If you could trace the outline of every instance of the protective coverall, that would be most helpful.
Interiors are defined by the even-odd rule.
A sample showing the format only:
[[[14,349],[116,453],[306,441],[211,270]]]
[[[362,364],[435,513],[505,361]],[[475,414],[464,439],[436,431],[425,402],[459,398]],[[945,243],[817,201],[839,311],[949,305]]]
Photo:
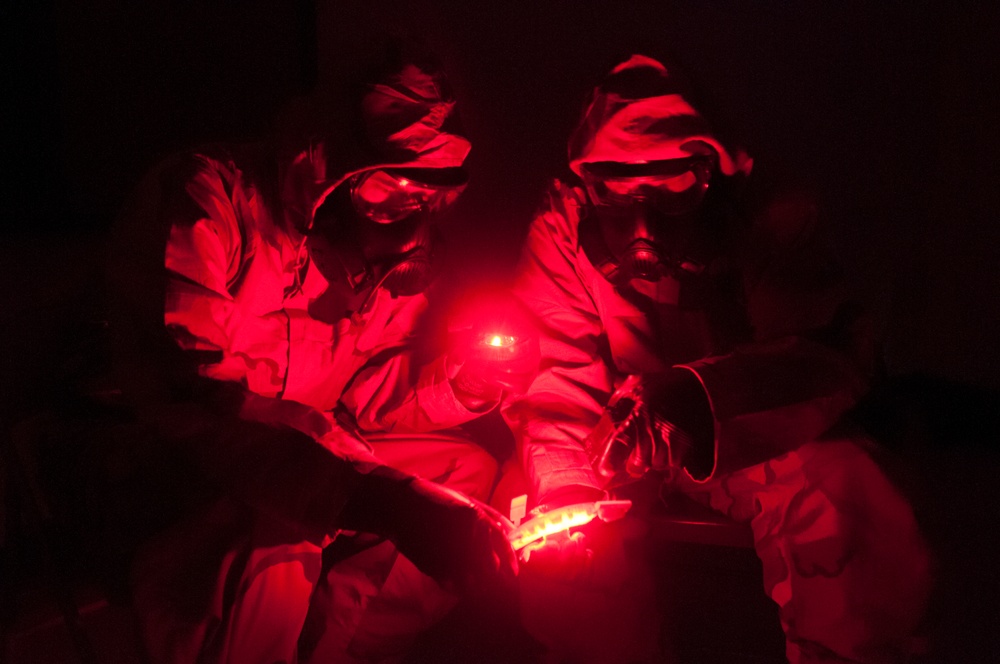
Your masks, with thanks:
[[[347,502],[358,499],[363,472],[385,464],[485,500],[495,473],[495,462],[487,453],[456,435],[422,433],[454,426],[477,416],[455,398],[442,359],[422,363],[415,358],[414,328],[428,301],[424,294],[395,296],[383,287],[351,288],[331,237],[308,232],[326,197],[354,174],[378,167],[455,168],[465,159],[470,143],[446,127],[454,106],[438,76],[411,66],[387,81],[367,86],[359,105],[368,134],[346,125],[315,137],[305,125],[275,143],[209,148],[168,159],[143,180],[123,216],[111,262],[120,379],[141,420],[185,454],[223,496],[158,536],[140,554],[134,573],[135,601],[149,653],[155,662],[263,662],[380,660],[401,654],[416,634],[442,616],[455,600],[385,541],[332,528]]]
[[[833,333],[844,298],[833,264],[818,239],[815,217],[794,201],[774,202],[730,240],[708,266],[697,294],[673,277],[613,285],[592,263],[581,246],[580,225],[591,205],[582,186],[556,181],[530,229],[516,288],[519,297],[535,315],[541,332],[541,372],[524,396],[506,403],[504,414],[513,431],[533,504],[558,502],[558,496],[601,489],[583,445],[614,390],[627,375],[660,372],[677,366],[696,375],[708,399],[714,421],[714,462],[708,475],[674,467],[669,488],[690,495],[737,520],[751,523],[767,592],[779,606],[790,662],[894,662],[906,659],[928,594],[929,557],[910,507],[866,452],[873,443],[836,423],[867,389],[866,363],[854,357],[864,351]],[[577,173],[589,162],[636,162],[682,158],[709,146],[724,177],[749,171],[752,163],[742,155],[732,158],[681,94],[630,97],[599,86],[569,144],[570,167]],[[647,66],[669,75],[661,64],[640,55],[614,69],[613,76]]]

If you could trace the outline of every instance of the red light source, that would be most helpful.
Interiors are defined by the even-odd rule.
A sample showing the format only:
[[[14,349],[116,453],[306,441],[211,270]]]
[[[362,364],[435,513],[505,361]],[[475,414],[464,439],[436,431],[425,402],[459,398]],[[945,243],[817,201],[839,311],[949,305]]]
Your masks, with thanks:
[[[608,500],[569,505],[545,512],[521,524],[509,533],[508,538],[514,550],[520,552],[524,558],[523,552],[528,545],[539,542],[543,542],[546,538],[586,524],[597,518],[608,523],[622,518],[629,510],[632,504],[630,500]]]
[[[495,367],[501,367],[512,361],[521,354],[523,338],[497,331],[490,331],[479,335],[479,350],[474,354]]]
[[[483,338],[483,343],[489,346],[499,348],[505,348],[513,346],[517,342],[517,338],[513,336],[496,333],[486,333]]]

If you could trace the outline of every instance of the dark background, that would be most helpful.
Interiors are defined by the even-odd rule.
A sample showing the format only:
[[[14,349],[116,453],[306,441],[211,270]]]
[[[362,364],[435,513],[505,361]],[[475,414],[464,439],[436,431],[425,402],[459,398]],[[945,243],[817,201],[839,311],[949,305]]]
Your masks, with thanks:
[[[61,393],[91,379],[101,350],[101,277],[105,241],[117,209],[145,169],[170,152],[204,141],[252,139],[266,134],[275,115],[291,97],[357,63],[376,32],[398,30],[421,36],[438,52],[449,72],[473,151],[468,162],[473,180],[452,215],[452,278],[471,284],[508,275],[546,180],[565,171],[565,142],[589,90],[612,66],[635,51],[670,60],[684,70],[703,111],[723,134],[749,151],[760,176],[818,190],[831,234],[857,292],[875,317],[891,377],[911,377],[866,405],[872,428],[890,443],[916,439],[931,447],[910,456],[918,487],[917,512],[944,560],[938,618],[947,634],[937,652],[996,652],[998,522],[1000,515],[996,446],[1000,352],[1000,239],[998,179],[998,10],[983,2],[808,2],[693,0],[517,0],[498,3],[365,0],[359,2],[234,0],[12,0],[0,15],[4,27],[3,214],[0,235],[0,422],[5,432]],[[934,661],[987,661],[959,656]]]
[[[54,271],[74,273],[80,265],[50,264],[66,240],[101,238],[131,185],[156,159],[176,149],[207,140],[252,138],[267,133],[273,116],[292,95],[352,64],[379,30],[407,30],[424,38],[439,53],[452,79],[467,132],[473,143],[471,184],[457,211],[453,243],[457,274],[470,279],[506,272],[547,179],[565,171],[565,141],[590,88],[612,65],[636,51],[673,61],[688,75],[703,111],[725,135],[746,147],[765,176],[817,188],[844,263],[885,336],[888,365],[893,373],[925,372],[979,385],[999,386],[1000,225],[996,222],[998,133],[996,11],[976,2],[790,2],[523,0],[495,3],[392,2],[181,0],[14,3],[8,58],[8,166],[3,249],[5,281],[23,287],[52,279]],[[21,293],[5,308],[4,320],[33,298]]]

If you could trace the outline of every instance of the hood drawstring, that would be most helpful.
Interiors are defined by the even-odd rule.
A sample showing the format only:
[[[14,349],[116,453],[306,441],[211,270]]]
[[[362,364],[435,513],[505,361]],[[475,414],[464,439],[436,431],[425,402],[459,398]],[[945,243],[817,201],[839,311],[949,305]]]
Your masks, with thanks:
[[[295,259],[292,266],[293,276],[293,283],[285,289],[284,296],[286,300],[294,296],[303,292],[304,281],[305,275],[308,270],[310,259],[308,250],[306,243],[308,239],[308,235],[303,235],[296,248]]]

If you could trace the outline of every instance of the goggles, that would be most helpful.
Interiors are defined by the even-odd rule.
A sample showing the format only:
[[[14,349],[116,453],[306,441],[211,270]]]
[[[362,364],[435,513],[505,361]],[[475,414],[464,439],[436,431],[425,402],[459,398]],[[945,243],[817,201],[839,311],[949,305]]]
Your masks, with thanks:
[[[679,215],[694,211],[700,204],[710,183],[713,163],[710,158],[700,157],[683,158],[640,163],[596,162],[583,164],[582,177],[591,201],[596,205],[627,207],[638,203],[648,204],[666,215]]]
[[[463,191],[467,182],[466,172],[460,168],[438,169],[379,169],[368,171],[356,177],[350,188],[351,202],[358,213],[379,224],[391,224],[420,211],[437,212],[451,205]]]

